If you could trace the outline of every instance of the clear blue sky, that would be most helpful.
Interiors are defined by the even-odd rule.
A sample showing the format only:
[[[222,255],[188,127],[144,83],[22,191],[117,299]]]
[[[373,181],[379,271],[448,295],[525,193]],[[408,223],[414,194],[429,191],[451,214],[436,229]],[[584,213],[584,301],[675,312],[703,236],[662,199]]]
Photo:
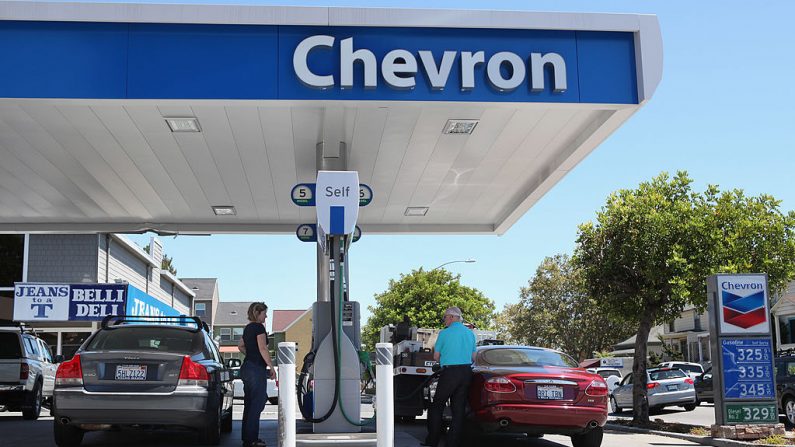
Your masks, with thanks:
[[[651,101],[592,153],[503,236],[378,236],[365,234],[351,251],[351,296],[365,307],[374,303],[373,295],[385,290],[389,280],[421,266],[429,270],[446,261],[475,258],[476,264],[452,264],[447,268],[462,275],[462,283],[481,289],[499,308],[518,299],[519,288],[525,285],[545,256],[573,252],[578,224],[592,219],[611,191],[633,187],[663,171],[687,170],[700,191],[707,184],[717,184],[723,189],[741,188],[750,194],[769,193],[781,200],[784,211],[795,208],[795,59],[791,53],[795,44],[791,20],[795,15],[795,3],[787,0],[758,2],[736,1],[468,1],[294,1],[292,5],[523,10],[548,11],[651,13],[658,15],[662,29],[665,56],[663,80]],[[172,256],[180,277],[218,277],[222,301],[265,300],[272,309],[302,309],[315,302],[315,247],[290,236],[215,236],[205,237],[162,237],[167,255]],[[226,2],[218,0],[204,3],[275,4],[279,2],[244,1]],[[149,237],[135,236],[135,241],[145,242]]]

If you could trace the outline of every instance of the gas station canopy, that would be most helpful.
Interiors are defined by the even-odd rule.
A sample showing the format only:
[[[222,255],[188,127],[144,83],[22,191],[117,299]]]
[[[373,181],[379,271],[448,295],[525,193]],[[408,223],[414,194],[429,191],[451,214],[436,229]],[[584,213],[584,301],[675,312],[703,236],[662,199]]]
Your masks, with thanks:
[[[190,233],[248,232],[293,233],[299,224],[315,222],[315,209],[295,207],[290,196],[294,184],[315,182],[319,151],[327,158],[343,153],[348,165],[373,192],[373,202],[360,210],[358,222],[364,233],[465,233],[502,234],[567,173],[651,98],[662,75],[662,41],[656,16],[643,15],[159,4],[28,2],[0,1],[0,232],[124,232],[147,231]],[[229,215],[216,215],[214,207],[234,207]]]

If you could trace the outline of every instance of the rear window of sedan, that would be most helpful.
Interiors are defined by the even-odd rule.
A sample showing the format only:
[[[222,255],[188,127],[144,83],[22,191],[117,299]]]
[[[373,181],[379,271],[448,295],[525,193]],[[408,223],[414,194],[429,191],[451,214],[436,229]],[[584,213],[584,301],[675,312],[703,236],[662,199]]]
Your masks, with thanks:
[[[673,369],[669,370],[650,371],[649,376],[652,381],[674,379],[688,377],[686,373],[678,369]]]
[[[18,333],[6,332],[0,332],[0,359],[16,359],[22,357],[21,348],[19,341],[19,337]]]
[[[501,348],[486,350],[483,354],[483,360],[490,365],[499,366],[546,366],[569,367],[578,367],[578,364],[570,357],[564,354],[549,350],[522,348]]]
[[[129,326],[99,331],[85,348],[89,351],[159,351],[183,354],[192,354],[203,351],[203,340],[200,334],[182,329],[163,327],[139,327]]]

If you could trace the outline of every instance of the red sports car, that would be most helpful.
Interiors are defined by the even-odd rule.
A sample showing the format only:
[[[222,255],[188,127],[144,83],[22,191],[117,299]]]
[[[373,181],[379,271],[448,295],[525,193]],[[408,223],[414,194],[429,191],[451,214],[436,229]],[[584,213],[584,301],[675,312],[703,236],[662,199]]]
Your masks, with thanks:
[[[599,375],[590,373],[579,367],[577,362],[566,354],[550,349],[520,346],[485,346],[479,348],[473,368],[473,380],[469,395],[470,417],[484,432],[526,433],[531,436],[545,434],[561,434],[571,436],[573,447],[600,447],[608,411],[608,386]]]

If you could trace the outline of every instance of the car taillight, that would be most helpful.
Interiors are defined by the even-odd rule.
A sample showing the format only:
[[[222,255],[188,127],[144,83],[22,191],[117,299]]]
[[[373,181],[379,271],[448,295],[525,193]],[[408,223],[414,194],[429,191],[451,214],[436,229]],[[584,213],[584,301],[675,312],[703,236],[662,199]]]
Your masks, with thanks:
[[[20,365],[20,372],[19,379],[22,380],[27,380],[29,376],[29,366],[27,363],[23,362]]]
[[[75,354],[72,359],[59,365],[56,374],[55,385],[60,386],[79,386],[83,385],[83,377],[81,363],[79,354]]]
[[[647,384],[647,389],[653,389],[659,386],[660,384],[656,382],[650,382],[648,383]]]
[[[184,356],[182,366],[180,372],[178,385],[190,385],[207,387],[209,383],[209,376],[205,367],[202,365],[193,361],[188,355]]]
[[[694,380],[691,378],[686,378],[685,381],[685,383],[692,385],[694,384]]]
[[[586,389],[585,394],[592,397],[600,397],[608,395],[608,389],[607,385],[604,381],[600,380],[594,379]]]
[[[487,380],[484,385],[485,389],[490,392],[497,393],[512,393],[516,391],[515,385],[508,379],[504,377],[494,377]]]

